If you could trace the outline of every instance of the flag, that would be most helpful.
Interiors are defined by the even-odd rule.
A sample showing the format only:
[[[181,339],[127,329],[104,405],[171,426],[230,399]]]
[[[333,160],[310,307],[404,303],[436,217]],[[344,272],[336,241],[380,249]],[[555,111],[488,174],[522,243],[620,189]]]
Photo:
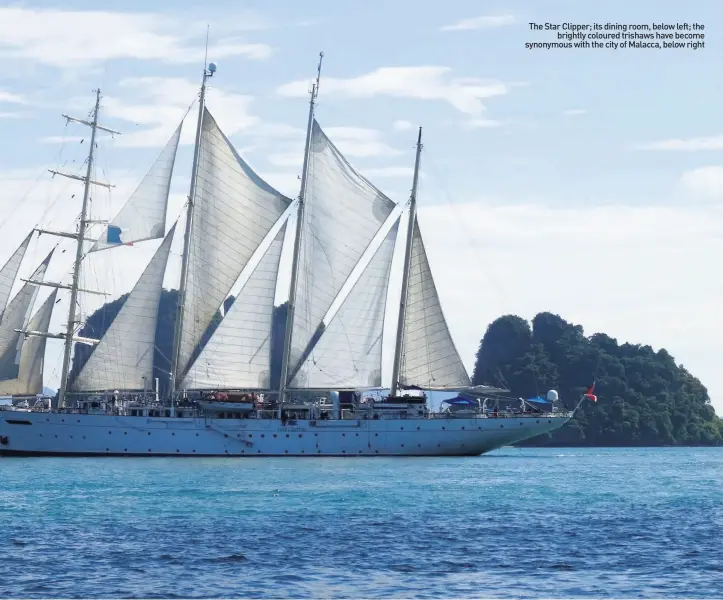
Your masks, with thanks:
[[[135,244],[132,242],[125,242],[121,239],[122,231],[120,227],[113,225],[109,225],[106,236],[106,242],[109,244],[115,244],[128,246],[132,246]]]
[[[583,396],[587,398],[594,402],[597,402],[597,397],[594,393],[595,383],[593,383],[587,390]]]

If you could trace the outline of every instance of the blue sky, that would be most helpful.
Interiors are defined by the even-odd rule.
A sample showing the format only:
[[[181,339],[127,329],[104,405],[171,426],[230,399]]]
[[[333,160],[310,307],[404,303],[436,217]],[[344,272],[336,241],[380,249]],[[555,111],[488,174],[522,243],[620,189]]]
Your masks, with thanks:
[[[27,2],[0,9],[0,208],[4,213],[0,261],[10,254],[28,224],[72,226],[71,187],[44,180],[43,169],[58,165],[58,153],[81,162],[84,149],[74,137],[88,134],[60,120],[59,113],[86,114],[92,104],[92,89],[101,86],[104,96],[103,122],[125,134],[101,147],[99,169],[118,185],[110,201],[118,203],[145,172],[193,100],[200,76],[206,23],[211,25],[210,59],[219,63],[207,104],[221,126],[250,164],[283,192],[296,195],[307,109],[306,86],[313,76],[319,50],[325,54],[317,118],[348,159],[396,201],[404,202],[410,188],[416,125],[425,126],[419,216],[452,332],[468,367],[487,324],[501,314],[515,313],[529,319],[546,309],[583,325],[588,334],[603,330],[622,341],[665,347],[708,386],[719,413],[723,408],[723,385],[716,379],[723,355],[723,276],[723,114],[716,99],[723,82],[720,24],[723,8],[717,1],[675,2],[510,1],[372,2],[209,2],[203,9],[186,2]],[[707,26],[705,50],[525,50],[525,41],[553,41],[549,33],[530,32],[528,22],[699,22]],[[188,120],[179,159],[171,213],[179,213],[186,190],[193,122]],[[140,255],[128,254],[128,273],[142,269]],[[113,281],[120,291],[133,278],[128,274]],[[48,350],[49,380],[57,361]]]

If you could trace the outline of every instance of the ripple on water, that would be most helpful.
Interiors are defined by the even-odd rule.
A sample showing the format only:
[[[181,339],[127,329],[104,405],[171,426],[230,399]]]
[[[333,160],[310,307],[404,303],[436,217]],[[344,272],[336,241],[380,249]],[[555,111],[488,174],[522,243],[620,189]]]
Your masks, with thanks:
[[[297,597],[417,597],[421,598],[491,596],[503,598],[688,596],[722,597],[723,455],[718,449],[503,450],[480,458],[284,460],[67,459],[0,460],[3,483],[0,487],[0,542],[8,554],[0,563],[0,597],[61,597],[216,598],[246,596],[264,598]]]

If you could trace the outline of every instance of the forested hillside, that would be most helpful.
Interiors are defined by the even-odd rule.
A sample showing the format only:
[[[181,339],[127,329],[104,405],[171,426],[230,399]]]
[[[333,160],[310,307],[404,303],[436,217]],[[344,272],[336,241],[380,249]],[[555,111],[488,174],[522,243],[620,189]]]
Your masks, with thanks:
[[[489,325],[478,350],[474,373],[474,382],[503,386],[519,397],[531,397],[555,388],[567,406],[574,407],[587,387],[595,378],[598,402],[583,402],[574,419],[558,431],[531,441],[537,444],[606,446],[627,445],[703,445],[723,443],[723,421],[715,415],[706,388],[664,349],[655,352],[651,347],[622,343],[600,332],[586,338],[582,326],[570,324],[556,314],[540,313],[530,323],[517,316],[509,315],[501,317]]]

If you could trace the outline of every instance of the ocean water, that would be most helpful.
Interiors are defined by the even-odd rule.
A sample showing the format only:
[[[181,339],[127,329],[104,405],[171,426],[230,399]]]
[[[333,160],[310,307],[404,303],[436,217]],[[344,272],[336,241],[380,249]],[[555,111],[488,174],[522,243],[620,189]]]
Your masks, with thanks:
[[[0,597],[190,597],[367,597],[489,597],[512,598],[559,597],[723,597],[723,449],[505,449],[477,458],[149,459],[0,459]]]

